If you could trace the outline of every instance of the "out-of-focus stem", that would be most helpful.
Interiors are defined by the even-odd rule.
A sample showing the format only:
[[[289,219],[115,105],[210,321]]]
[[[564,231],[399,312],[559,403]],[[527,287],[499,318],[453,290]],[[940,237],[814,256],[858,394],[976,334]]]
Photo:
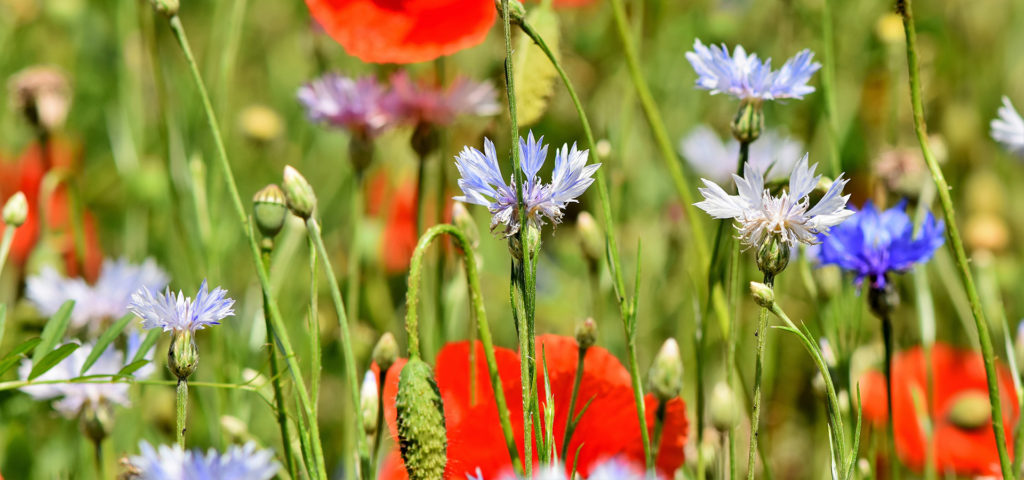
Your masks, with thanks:
[[[267,343],[270,371],[275,403],[276,417],[281,435],[282,447],[282,453],[284,457],[286,466],[293,479],[298,479],[298,470],[291,453],[290,443],[291,439],[288,428],[287,409],[283,394],[276,351],[276,344],[267,306],[269,302],[265,299],[266,292],[264,292],[264,317],[267,333]],[[271,248],[263,250],[263,266],[269,270],[271,259]]]
[[[835,44],[833,32],[833,20],[831,6],[832,0],[823,0],[822,9],[822,40],[824,49],[822,75],[822,89],[825,100],[825,107],[827,119],[827,125],[829,140],[831,175],[836,178],[842,171],[839,143],[839,132],[836,99],[836,92],[837,88],[835,74]]]
[[[886,398],[888,415],[887,430],[888,449],[889,453],[890,478],[897,480],[900,478],[900,472],[899,459],[896,450],[894,427],[893,392],[892,366],[893,344],[892,322],[887,313],[881,318],[885,357],[884,362],[884,366],[886,381]],[[926,357],[925,362],[931,363],[930,357]]]
[[[0,240],[0,274],[2,274],[6,261],[10,251],[16,229],[13,225],[7,225],[4,229],[2,240]]]

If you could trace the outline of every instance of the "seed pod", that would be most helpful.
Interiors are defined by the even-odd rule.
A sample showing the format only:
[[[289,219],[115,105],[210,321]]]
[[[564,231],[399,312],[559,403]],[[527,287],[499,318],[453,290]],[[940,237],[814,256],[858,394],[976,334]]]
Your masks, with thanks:
[[[276,184],[269,184],[254,195],[253,200],[253,215],[256,225],[264,237],[273,238],[279,233],[283,226],[288,212],[287,204],[284,192]]]
[[[430,366],[418,358],[412,358],[402,369],[396,401],[398,434],[401,453],[410,480],[434,480],[443,478],[447,460],[446,455],[447,443],[443,403]]]

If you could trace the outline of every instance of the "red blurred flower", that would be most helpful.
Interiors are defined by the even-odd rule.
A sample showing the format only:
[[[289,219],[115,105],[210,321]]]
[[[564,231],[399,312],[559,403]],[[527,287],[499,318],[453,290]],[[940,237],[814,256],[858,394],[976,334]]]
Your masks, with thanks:
[[[475,401],[471,403],[469,349],[468,342],[449,343],[437,356],[436,378],[444,403],[448,442],[448,462],[446,478],[463,479],[479,470],[485,478],[494,478],[512,468],[500,425],[481,344],[476,343],[475,368]],[[567,458],[562,459],[569,469],[575,463],[579,472],[585,476],[602,461],[617,457],[642,466],[644,459],[629,373],[616,358],[603,348],[593,347],[588,350],[575,413],[590,399],[594,399],[571,438]],[[569,405],[578,356],[577,343],[571,338],[544,334],[537,339],[537,352],[546,360],[555,406],[554,435],[560,451],[569,413]],[[684,447],[688,425],[683,400],[674,398],[667,406],[665,422],[657,458],[657,468],[662,475],[671,475],[684,461]],[[498,347],[495,353],[514,432],[522,456],[523,430],[519,362],[516,352]],[[397,437],[395,399],[403,360],[389,370],[384,386],[385,415],[392,437]],[[382,467],[381,479],[407,479],[396,447]],[[652,431],[657,403],[651,394],[646,397],[647,427]],[[543,380],[538,378],[538,389],[541,410],[546,404]]]
[[[988,406],[987,386],[982,354],[968,350],[959,350],[944,344],[935,344],[931,352],[934,397],[931,399],[929,411],[934,430],[935,465],[939,472],[952,471],[961,475],[1000,475],[999,460],[990,418],[972,425],[964,425],[955,418],[952,411],[955,405],[970,401],[975,407]],[[919,471],[923,468],[926,452],[926,438],[915,408],[915,396],[924,404],[928,392],[924,351],[920,346],[895,355],[892,366],[893,384],[897,386],[893,396],[897,453],[904,464]],[[872,371],[863,376],[860,383],[864,418],[877,425],[884,426],[887,419],[886,383],[883,373]],[[1000,364],[998,370],[1005,434],[1010,439],[1019,415],[1011,374]],[[972,416],[984,418],[980,409]],[[1012,456],[1012,442],[1007,443]]]
[[[348,53],[366,62],[381,63],[411,63],[429,61],[481,43],[496,18],[496,10],[492,0],[305,0],[312,15],[328,34],[342,45]]]
[[[408,267],[417,242],[416,208],[417,194],[415,181],[406,181],[392,193],[387,213],[386,222],[381,249],[382,257],[386,271],[393,274],[404,272]]]
[[[44,153],[38,144],[31,145],[14,164],[0,163],[0,205],[20,190],[26,195],[29,207],[29,214],[25,223],[16,230],[10,254],[12,261],[23,266],[34,249],[44,240],[65,260],[65,271],[68,276],[81,276],[93,281],[98,275],[102,259],[95,227],[95,221],[90,213],[85,212],[82,221],[86,249],[83,262],[78,259],[71,220],[70,200],[66,189],[62,184],[48,194],[46,199],[41,198],[47,173],[51,168],[67,168],[71,166],[73,155],[68,146],[61,142],[50,140],[48,152]],[[40,225],[40,203],[46,201],[46,236],[41,238]]]

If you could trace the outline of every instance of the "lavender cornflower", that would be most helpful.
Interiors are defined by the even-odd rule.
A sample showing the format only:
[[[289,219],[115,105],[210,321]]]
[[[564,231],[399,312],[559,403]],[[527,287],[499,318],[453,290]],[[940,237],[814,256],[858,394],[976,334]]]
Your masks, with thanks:
[[[98,330],[105,321],[121,317],[127,313],[127,308],[133,293],[143,287],[156,290],[165,287],[168,281],[167,275],[151,258],[138,265],[131,264],[127,259],[122,258],[117,260],[104,259],[98,280],[91,286],[83,278],[65,278],[48,266],[39,274],[28,278],[26,282],[26,296],[41,314],[52,317],[67,300],[75,301],[70,320],[70,326],[75,329],[90,326],[92,330]]]
[[[1002,99],[1003,104],[998,110],[998,117],[990,122],[991,132],[991,136],[1000,143],[1012,153],[1017,155],[1024,156],[1024,120],[1016,110],[1008,97],[1004,96]]]
[[[718,183],[726,183],[736,171],[737,160],[740,147],[738,140],[732,139],[725,142],[707,125],[698,125],[680,142],[680,151],[694,170],[703,177]],[[770,130],[762,133],[757,142],[750,144],[747,162],[764,177],[767,183],[786,179],[800,157],[803,147],[801,142],[776,131]]]
[[[335,127],[347,129],[356,136],[366,140],[372,139],[391,126],[391,118],[384,107],[385,89],[371,77],[351,78],[335,73],[328,73],[299,88],[297,95],[311,121],[325,123]]]
[[[444,89],[427,86],[413,81],[407,71],[403,70],[391,76],[390,80],[391,90],[384,101],[384,105],[395,119],[415,125],[426,124],[437,126],[448,126],[458,117],[463,115],[484,116],[494,116],[502,110],[497,100],[497,91],[490,82],[478,82],[462,77],[456,78],[451,85]]]
[[[771,70],[771,59],[761,62],[756,54],[747,54],[742,46],[737,45],[731,57],[725,45],[707,47],[699,39],[695,39],[693,51],[686,53],[686,57],[698,75],[696,82],[698,88],[710,90],[712,94],[725,93],[745,101],[757,101],[793,98],[800,99],[805,95],[814,92],[815,88],[806,84],[811,76],[822,66],[813,60],[813,53],[807,49],[802,50],[794,57],[787,60],[780,70],[775,71]]]
[[[879,212],[871,202],[867,202],[862,210],[858,211],[846,222],[833,229],[828,237],[820,236],[821,246],[818,257],[822,264],[834,264],[857,275],[855,281],[859,286],[867,279],[871,288],[885,288],[889,273],[904,273],[916,264],[926,262],[944,242],[944,222],[936,220],[929,211],[916,234],[913,223],[905,212],[906,201],[902,200],[892,208]]]
[[[526,139],[520,138],[519,147],[521,166],[526,183],[523,190],[523,197],[529,225],[538,229],[543,225],[545,217],[555,224],[560,223],[564,208],[582,194],[595,181],[592,177],[601,164],[587,165],[588,150],[579,151],[574,143],[571,148],[566,144],[556,152],[551,184],[543,184],[537,175],[546,158],[548,145],[543,144],[543,137],[535,141],[532,131]],[[517,200],[517,188],[513,180],[507,184],[503,181],[494,145],[490,140],[485,138],[483,152],[468,146],[456,157],[456,165],[461,175],[458,184],[464,195],[453,198],[458,201],[486,206],[492,215],[491,226],[492,233],[503,224],[502,234],[509,238],[520,230],[520,221]]]
[[[797,242],[812,245],[821,242],[818,235],[829,232],[829,228],[839,224],[854,213],[845,207],[849,196],[840,194],[848,180],[838,177],[814,206],[810,205],[809,195],[815,188],[822,176],[814,174],[817,164],[808,167],[807,155],[804,155],[791,172],[787,191],[775,196],[765,187],[762,175],[748,163],[744,167],[744,176],[733,175],[739,194],[731,195],[711,180],[702,179],[706,187],[698,189],[705,199],[695,204],[714,218],[721,219],[733,218],[738,222],[739,238],[744,246],[757,248],[758,269],[767,274],[775,275],[785,268],[792,248]]]
[[[141,455],[130,457],[131,472],[140,480],[270,480],[280,468],[280,464],[274,460],[273,452],[268,449],[257,449],[255,443],[250,442],[242,446],[232,446],[222,455],[211,448],[205,455],[197,450],[186,451],[179,445],[170,446],[162,445],[156,449],[144,440],[139,446]]]
[[[68,417],[76,417],[86,408],[100,409],[114,405],[129,406],[130,402],[128,394],[130,385],[122,382],[68,382],[25,386],[19,389],[38,400],[61,399],[54,404],[55,410]],[[85,375],[114,375],[121,371],[135,356],[142,344],[140,336],[133,332],[127,339],[127,347],[125,352],[118,350],[112,345],[108,346],[89,369],[84,372],[80,372],[94,347],[93,343],[84,344],[55,366],[33,380],[37,382],[69,380]],[[18,369],[19,377],[23,380],[27,380],[33,367],[32,361],[25,359]],[[150,363],[132,373],[133,378],[141,379],[149,377],[155,371]],[[144,355],[147,360],[152,360],[152,349]]]

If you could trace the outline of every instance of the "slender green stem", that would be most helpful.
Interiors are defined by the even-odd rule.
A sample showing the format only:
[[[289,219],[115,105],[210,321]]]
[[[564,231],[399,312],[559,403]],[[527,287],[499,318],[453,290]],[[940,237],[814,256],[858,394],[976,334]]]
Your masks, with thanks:
[[[703,266],[707,258],[707,249],[703,226],[699,220],[702,216],[694,205],[693,194],[690,189],[691,184],[680,164],[662,118],[641,70],[638,56],[626,17],[626,13],[622,0],[611,0],[613,14],[620,39],[622,43],[628,69],[642,107],[660,153],[678,194],[686,210],[698,259],[698,264]]]
[[[322,355],[318,306],[318,269],[316,248],[311,238],[307,238],[309,254],[310,286],[310,300],[308,326],[311,356],[310,363],[310,393],[314,418],[318,418],[319,401],[322,367]]]
[[[4,229],[2,240],[0,240],[0,274],[2,274],[6,261],[10,251],[16,229],[18,228],[12,225],[7,225]]]
[[[895,434],[894,429],[895,417],[893,407],[893,394],[892,361],[894,344],[893,343],[892,322],[887,313],[881,318],[885,357],[884,362],[884,370],[886,381],[886,400],[888,414],[887,431],[887,436],[889,451],[890,479],[897,480],[900,478],[900,462],[896,451]],[[931,359],[926,357],[926,362],[930,363]]]
[[[317,476],[322,480],[327,478],[319,432],[318,422],[301,374],[290,340],[284,327],[279,308],[271,292],[269,276],[262,264],[260,251],[255,237],[250,230],[249,221],[239,193],[212,105],[187,39],[185,31],[179,17],[175,15],[169,19],[169,25],[184,55],[197,90],[202,101],[204,111],[217,151],[217,158],[230,194],[231,201],[243,232],[247,237],[253,261],[261,288],[270,300],[269,309],[272,326],[280,343],[304,412],[309,420],[310,435],[313,441],[313,451],[317,466]]]
[[[186,421],[188,406],[188,382],[184,379],[179,379],[177,383],[176,390],[177,397],[176,404],[176,433],[177,443],[180,447],[185,448]]]
[[[102,444],[102,440],[98,439],[93,441],[94,451],[95,468],[98,480],[110,478],[106,475],[106,471]]]
[[[353,181],[353,190],[350,204],[351,210],[350,225],[351,233],[349,249],[346,296],[345,297],[348,310],[355,319],[359,319],[362,276],[362,251],[359,240],[362,229],[362,221],[364,209],[363,204],[363,177],[361,172],[357,172]]]
[[[663,430],[667,404],[668,403],[659,401],[658,404],[655,415],[655,421],[651,444],[656,446],[660,446],[661,437]]]
[[[323,266],[328,281],[329,291],[337,313],[346,375],[353,408],[357,408],[360,404],[360,392],[354,355],[344,301],[342,299],[337,279],[329,263],[329,257],[323,241],[319,224],[313,216],[306,219],[306,225],[309,236],[313,241]],[[358,455],[363,463],[362,475],[368,474],[369,451],[364,432],[362,415],[354,415],[354,429],[356,433]]]
[[[761,307],[758,326],[755,336],[757,337],[756,350],[755,372],[750,425],[750,441],[748,455],[748,463],[747,480],[753,480],[756,468],[756,454],[758,446],[759,425],[761,406],[761,387],[764,357],[767,333],[767,323],[769,310]],[[766,273],[764,277],[764,284],[771,288],[774,282],[773,276]],[[767,464],[767,459],[762,457],[762,462]]]
[[[624,332],[627,342],[628,363],[638,422],[640,428],[642,445],[645,456],[646,471],[653,473],[656,461],[657,448],[652,448],[647,424],[646,407],[643,388],[637,355],[636,343],[637,337],[637,301],[640,279],[640,263],[642,248],[638,239],[636,260],[637,268],[634,280],[634,290],[627,320],[623,322]]]
[[[273,335],[273,329],[269,320],[268,301],[264,298],[263,308],[268,340],[267,347],[271,379],[274,395],[276,415],[282,442],[282,453],[284,457],[286,466],[293,479],[298,479],[298,470],[291,453],[287,414],[287,407],[283,394],[276,351],[276,341]],[[270,268],[272,246],[264,250],[262,256],[264,268]],[[274,240],[268,238],[270,242]]]
[[[948,243],[956,260],[959,274],[966,290],[975,322],[984,361],[991,410],[992,428],[996,443],[1003,478],[1009,479],[1016,478],[1008,455],[992,342],[977,290],[972,275],[957,223],[949,186],[936,159],[932,153],[928,143],[919,75],[916,30],[913,17],[912,0],[896,0],[896,6],[903,18],[905,34],[912,108],[916,134],[926,163],[930,171],[938,193],[945,220]]]
[[[822,69],[822,89],[825,100],[825,109],[829,139],[831,176],[839,176],[842,170],[840,154],[838,118],[836,100],[835,45],[833,31],[832,0],[823,0],[822,9],[822,39],[824,53],[823,57],[824,65]]]
[[[574,376],[573,387],[570,399],[568,421],[567,419],[566,427],[561,444],[562,446],[559,458],[563,461],[567,461],[568,447],[575,424],[576,410],[576,406],[579,390],[584,372],[587,348],[578,348],[578,357],[577,368]]]
[[[415,333],[415,326],[417,322],[420,284],[423,258],[427,249],[436,237],[446,234],[453,238],[462,252],[473,315],[476,321],[481,344],[482,344],[505,442],[513,465],[519,465],[519,458],[511,425],[510,417],[498,368],[489,325],[487,319],[480,287],[475,258],[470,241],[459,228],[449,224],[439,224],[428,229],[420,238],[414,251],[410,264],[406,312],[406,326],[413,325],[409,340],[410,356],[414,347],[418,350],[418,337]]]

